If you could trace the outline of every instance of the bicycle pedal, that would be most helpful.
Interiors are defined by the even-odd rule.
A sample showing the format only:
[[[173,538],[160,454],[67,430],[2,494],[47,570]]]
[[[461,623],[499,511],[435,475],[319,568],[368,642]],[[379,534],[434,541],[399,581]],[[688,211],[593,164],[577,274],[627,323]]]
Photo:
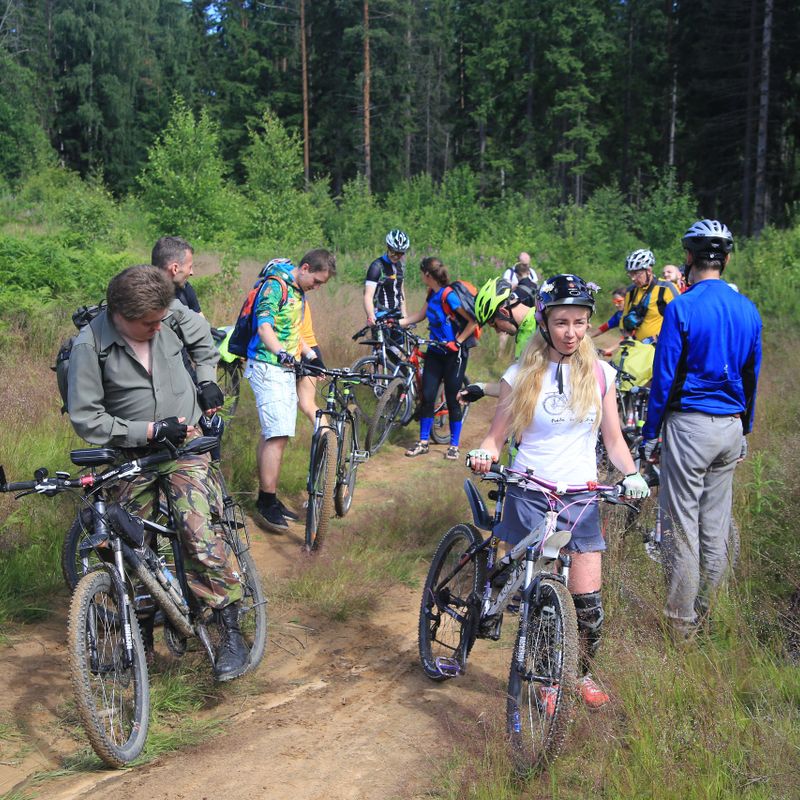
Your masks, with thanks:
[[[434,662],[437,669],[442,675],[455,676],[462,674],[461,666],[459,664],[455,659],[446,657],[437,657]]]
[[[362,463],[366,462],[370,458],[370,454],[368,450],[354,450],[352,456],[352,458],[355,463]]]

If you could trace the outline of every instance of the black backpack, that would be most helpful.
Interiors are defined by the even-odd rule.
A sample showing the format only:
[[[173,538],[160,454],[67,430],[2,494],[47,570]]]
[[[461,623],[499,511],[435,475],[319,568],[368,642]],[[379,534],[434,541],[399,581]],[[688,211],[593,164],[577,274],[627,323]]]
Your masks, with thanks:
[[[56,372],[56,378],[59,392],[62,400],[61,414],[68,412],[67,402],[68,394],[68,373],[71,351],[78,334],[75,334],[63,342],[57,354],[55,364],[51,369]],[[91,325],[95,318],[107,307],[104,300],[100,304],[80,307],[72,315],[72,321],[79,332],[87,325]],[[98,358],[102,369],[107,354],[99,351],[98,334],[96,327],[92,325],[92,329],[94,336],[95,348],[98,352]]]

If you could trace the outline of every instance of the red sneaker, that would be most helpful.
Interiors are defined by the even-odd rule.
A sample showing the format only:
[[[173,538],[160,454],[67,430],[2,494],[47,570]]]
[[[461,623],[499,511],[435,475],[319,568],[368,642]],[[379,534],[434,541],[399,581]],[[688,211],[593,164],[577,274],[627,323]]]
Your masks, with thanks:
[[[609,695],[600,688],[589,674],[580,679],[579,686],[580,694],[587,707],[591,709],[599,709],[610,701]]]
[[[558,695],[558,685],[552,686],[539,686],[537,691],[539,702],[544,712],[545,716],[552,718],[555,714]]]

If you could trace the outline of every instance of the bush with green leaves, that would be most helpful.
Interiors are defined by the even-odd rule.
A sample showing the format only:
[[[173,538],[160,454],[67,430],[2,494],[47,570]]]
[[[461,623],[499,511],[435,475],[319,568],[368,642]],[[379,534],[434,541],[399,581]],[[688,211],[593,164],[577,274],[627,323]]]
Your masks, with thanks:
[[[177,98],[167,126],[148,152],[148,162],[137,180],[142,192],[142,199],[152,226],[157,234],[181,235],[195,242],[214,240],[226,230],[241,230],[245,214],[241,197],[227,184],[225,176],[226,167],[220,153],[218,127],[204,108],[197,117],[181,98]]]
[[[111,277],[135,261],[129,253],[111,253],[100,248],[84,249],[67,234],[60,236],[29,236],[22,238],[0,235],[0,270],[3,274],[3,281],[0,287],[0,307],[5,315],[13,314],[24,321],[32,312],[55,301],[63,306],[78,305],[96,302],[104,297],[107,284]]]
[[[322,241],[322,228],[310,196],[302,191],[303,176],[302,145],[298,135],[288,133],[279,118],[267,109],[256,125],[250,129],[250,143],[244,155],[243,162],[247,178],[243,191],[248,200],[246,234],[248,238],[280,244],[284,247],[296,248],[301,242],[312,242],[318,244]]]

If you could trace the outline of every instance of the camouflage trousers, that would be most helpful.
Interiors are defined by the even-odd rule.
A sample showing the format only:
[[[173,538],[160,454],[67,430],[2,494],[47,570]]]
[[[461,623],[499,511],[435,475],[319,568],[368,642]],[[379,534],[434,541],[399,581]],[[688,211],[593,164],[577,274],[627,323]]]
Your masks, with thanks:
[[[117,498],[130,512],[145,518],[152,518],[160,488],[168,494],[181,541],[187,580],[190,590],[200,602],[212,608],[221,608],[242,598],[242,586],[226,553],[225,541],[217,534],[213,523],[221,518],[222,502],[220,486],[211,469],[209,454],[188,456],[159,465],[156,472],[141,475],[123,486]]]

